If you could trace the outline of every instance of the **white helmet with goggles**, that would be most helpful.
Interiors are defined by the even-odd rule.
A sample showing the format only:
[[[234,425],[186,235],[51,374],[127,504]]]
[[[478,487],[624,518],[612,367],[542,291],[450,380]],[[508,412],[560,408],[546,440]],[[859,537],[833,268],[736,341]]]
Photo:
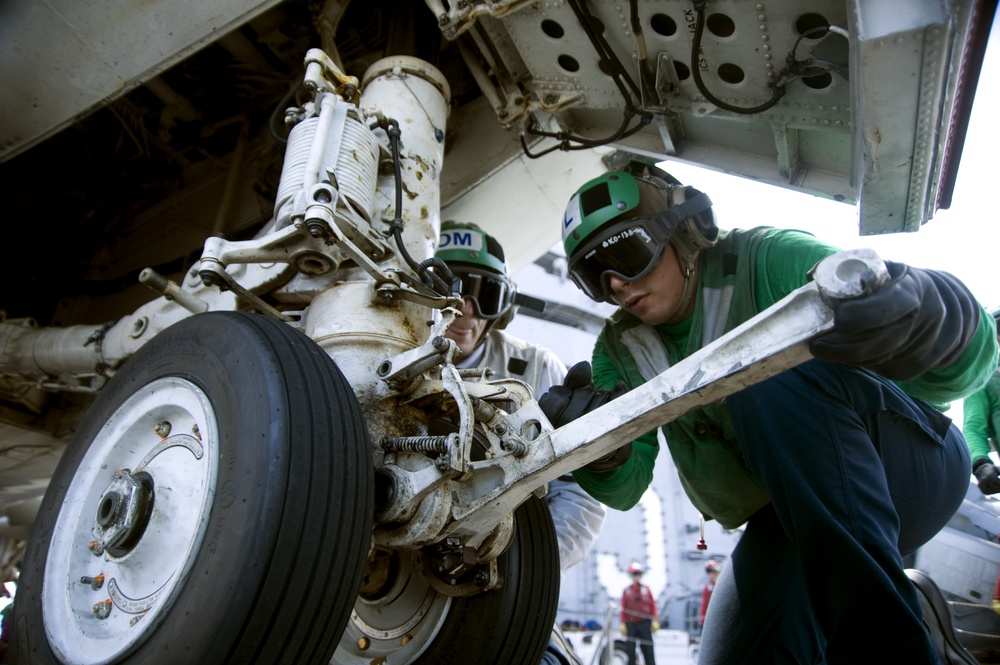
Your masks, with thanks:
[[[657,266],[668,243],[674,246],[685,280],[685,303],[693,292],[693,280],[698,252],[717,243],[718,232],[709,197],[696,189],[682,185],[674,178],[655,166],[633,163],[628,170],[611,172],[588,181],[570,199],[562,223],[563,242],[568,259],[568,274],[587,296],[596,301],[611,301],[610,275],[629,282],[640,279]]]
[[[507,268],[502,248],[493,236],[488,234],[475,224],[446,221],[442,225],[437,251],[434,257],[445,262],[455,278],[452,289],[471,302],[476,316],[491,322],[491,328],[504,329],[514,317],[517,293],[514,285],[507,274]]]

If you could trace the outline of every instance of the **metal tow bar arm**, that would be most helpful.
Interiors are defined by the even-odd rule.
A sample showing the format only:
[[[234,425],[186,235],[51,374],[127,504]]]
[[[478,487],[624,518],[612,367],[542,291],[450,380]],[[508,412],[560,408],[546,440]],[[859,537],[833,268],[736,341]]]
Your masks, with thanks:
[[[873,250],[848,250],[826,258],[815,267],[812,281],[753,318],[637,388],[570,423],[540,436],[530,444],[531,451],[515,465],[504,465],[499,459],[473,462],[473,475],[492,467],[503,466],[504,483],[486,490],[474,483],[463,483],[456,486],[452,511],[453,522],[442,531],[445,536],[460,536],[487,531],[499,516],[511,513],[535,488],[607,454],[626,443],[698,407],[712,403],[810,359],[807,342],[833,328],[833,312],[829,303],[870,293],[881,287],[889,277],[883,262]]]

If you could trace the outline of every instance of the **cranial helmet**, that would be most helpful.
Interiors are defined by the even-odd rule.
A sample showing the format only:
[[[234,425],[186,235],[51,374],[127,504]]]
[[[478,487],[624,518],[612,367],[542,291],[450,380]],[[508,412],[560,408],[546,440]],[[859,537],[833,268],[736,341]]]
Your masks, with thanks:
[[[636,574],[634,573],[642,574],[644,571],[642,566],[638,562],[634,562],[629,565],[628,570],[628,574]]]
[[[694,272],[699,251],[715,244],[718,238],[718,230],[709,197],[696,189],[682,185],[673,176],[650,164],[632,162],[625,170],[610,172],[588,181],[571,197],[562,221],[562,237],[568,261],[569,276],[591,299],[610,301],[609,276],[614,275],[627,282],[639,279],[657,266],[668,243],[673,245],[688,287]]]
[[[435,257],[445,262],[456,278],[452,289],[471,302],[477,316],[490,322],[490,328],[503,329],[510,323],[516,311],[515,301],[517,294],[516,288],[508,276],[503,250],[498,241],[475,224],[446,221],[442,223],[438,247]]]

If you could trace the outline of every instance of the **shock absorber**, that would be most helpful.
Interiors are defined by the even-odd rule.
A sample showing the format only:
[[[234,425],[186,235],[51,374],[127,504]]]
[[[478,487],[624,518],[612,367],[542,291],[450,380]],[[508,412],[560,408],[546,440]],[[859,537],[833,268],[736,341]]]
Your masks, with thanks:
[[[283,228],[304,212],[305,206],[299,195],[319,183],[328,182],[338,191],[338,205],[348,205],[366,222],[372,222],[376,186],[379,145],[373,133],[365,123],[364,116],[357,107],[331,93],[319,93],[315,102],[306,106],[299,115],[291,111],[286,117],[294,120],[300,116],[289,135],[275,206],[276,228]]]

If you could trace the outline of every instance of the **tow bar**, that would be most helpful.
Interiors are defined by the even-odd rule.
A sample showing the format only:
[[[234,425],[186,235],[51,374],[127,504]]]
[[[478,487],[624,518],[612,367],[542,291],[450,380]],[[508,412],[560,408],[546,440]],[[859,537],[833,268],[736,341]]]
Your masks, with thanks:
[[[872,249],[844,251],[822,260],[812,271],[812,281],[796,290],[779,302],[637,388],[566,425],[547,432],[530,442],[528,454],[518,458],[509,455],[471,463],[473,475],[499,477],[497,470],[502,471],[503,482],[490,488],[481,482],[455,483],[450,521],[441,535],[460,537],[489,530],[496,522],[496,515],[509,514],[539,486],[615,450],[622,445],[698,407],[712,403],[810,359],[808,342],[833,328],[832,303],[877,291],[889,278],[884,263]],[[521,418],[534,417],[546,422],[535,402],[512,414]]]

